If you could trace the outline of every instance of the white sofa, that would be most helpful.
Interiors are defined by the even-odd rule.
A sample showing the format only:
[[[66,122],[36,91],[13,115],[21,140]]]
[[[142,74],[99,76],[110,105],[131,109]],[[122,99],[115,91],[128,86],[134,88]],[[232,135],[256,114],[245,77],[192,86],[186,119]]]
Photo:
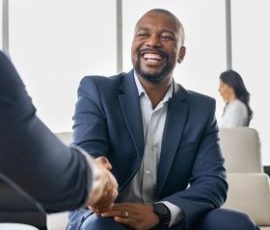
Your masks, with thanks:
[[[251,128],[228,128],[220,130],[220,144],[225,160],[225,164],[228,174],[228,181],[229,185],[228,198],[223,207],[241,211],[247,214],[260,226],[261,230],[270,230],[270,195],[269,178],[263,171],[261,160],[260,145],[260,141],[259,136],[256,130]],[[47,215],[47,224],[48,230],[64,230],[67,224],[68,216],[68,212],[52,214]],[[71,132],[57,133],[57,135],[61,140],[67,144],[71,142]]]
[[[226,128],[220,129],[220,144],[225,160],[225,164],[228,174],[228,182],[229,186],[228,197],[224,207],[241,211],[247,214],[260,226],[261,230],[270,230],[270,193],[269,178],[267,174],[263,173],[263,169],[261,161],[260,142],[259,136],[256,130],[251,128],[244,127],[242,128]]]

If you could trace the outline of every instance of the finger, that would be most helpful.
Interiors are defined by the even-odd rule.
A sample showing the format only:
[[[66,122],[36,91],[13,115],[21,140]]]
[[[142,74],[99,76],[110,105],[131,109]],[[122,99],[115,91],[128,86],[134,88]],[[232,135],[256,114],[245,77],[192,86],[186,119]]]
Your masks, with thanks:
[[[100,215],[106,212],[110,211],[110,206],[105,207],[93,206],[89,206],[88,208],[95,213],[99,215]]]
[[[127,211],[125,210],[114,210],[110,209],[109,211],[102,213],[102,216],[105,217],[114,217],[116,216],[126,218],[131,215],[127,214],[126,215]]]
[[[98,208],[92,206],[88,206],[89,209],[98,215],[100,214],[100,212]]]
[[[110,170],[112,169],[112,166],[109,161],[106,157],[99,157],[95,159],[97,160],[97,161],[107,169]]]
[[[103,217],[111,217],[118,216],[119,213],[112,212],[108,211],[104,212],[100,215]]]
[[[101,202],[108,201],[109,203],[113,203],[116,198],[118,194],[117,188],[109,181],[105,179],[106,180],[102,180],[102,177],[94,182],[91,194],[90,205],[95,205]]]
[[[128,218],[116,216],[115,215],[114,219],[116,222],[131,226],[132,222],[132,220]]]
[[[109,203],[108,205],[96,206],[95,205],[95,209],[96,209],[100,210],[97,212],[103,213],[109,211],[111,209],[111,205]]]
[[[95,209],[99,211],[94,211],[95,213],[101,216],[102,216],[102,214],[107,212],[109,209],[109,208],[105,209]]]
[[[114,203],[112,207],[112,209],[119,210],[130,210],[134,209],[134,207],[128,203]]]
[[[98,206],[112,206],[113,202],[114,202],[116,197],[116,193],[112,192],[111,192],[109,193],[108,193],[100,198],[97,202],[96,202],[91,205]]]
[[[116,195],[111,194],[111,195],[106,197],[102,197],[100,200],[95,203],[91,204],[93,206],[96,208],[98,208],[106,211],[110,208],[111,208],[116,197],[114,196]]]

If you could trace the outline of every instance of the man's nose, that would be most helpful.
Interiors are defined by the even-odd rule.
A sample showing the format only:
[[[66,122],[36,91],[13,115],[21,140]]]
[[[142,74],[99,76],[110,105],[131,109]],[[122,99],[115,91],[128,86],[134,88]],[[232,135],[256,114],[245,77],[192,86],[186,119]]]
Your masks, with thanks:
[[[161,42],[159,36],[155,35],[151,35],[151,37],[150,35],[147,41],[147,44],[146,45],[150,47],[159,47],[161,46]]]

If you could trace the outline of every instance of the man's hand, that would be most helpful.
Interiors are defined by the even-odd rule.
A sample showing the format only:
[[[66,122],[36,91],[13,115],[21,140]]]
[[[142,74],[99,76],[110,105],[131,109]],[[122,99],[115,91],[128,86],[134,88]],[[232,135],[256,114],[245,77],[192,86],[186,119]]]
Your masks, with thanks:
[[[106,157],[99,157],[92,161],[93,175],[93,182],[89,200],[88,204],[91,209],[98,214],[107,211],[112,205],[116,198],[118,194],[118,185],[116,180],[109,170],[113,168]]]
[[[138,230],[145,230],[150,229],[155,226],[159,223],[159,219],[157,215],[154,213],[152,205],[147,205],[135,203],[117,203],[112,206],[110,210],[106,212],[101,214],[102,217],[113,217],[115,221],[129,226],[133,229]]]

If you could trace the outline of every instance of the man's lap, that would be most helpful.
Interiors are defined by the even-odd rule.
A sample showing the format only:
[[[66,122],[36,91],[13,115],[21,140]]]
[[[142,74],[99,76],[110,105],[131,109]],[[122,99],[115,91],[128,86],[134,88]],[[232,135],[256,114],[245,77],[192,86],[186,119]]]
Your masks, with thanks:
[[[216,209],[207,213],[196,221],[189,229],[190,230],[243,230],[256,230],[256,227],[250,218],[245,214],[236,211],[225,209]],[[106,229],[115,230],[130,230],[131,228],[127,226],[120,224],[116,222],[111,218],[103,218],[98,216],[90,211],[85,209],[82,209],[70,215],[70,222],[67,230],[102,230]],[[171,230],[180,230],[182,227],[176,225],[169,229]]]
[[[99,230],[103,230],[107,229],[114,230],[130,230],[131,228],[122,224],[120,224],[116,222],[111,218],[106,218],[98,216],[94,214],[89,210],[85,209],[81,209],[72,213],[71,212],[69,219],[70,219],[69,224],[67,228],[67,230],[92,230],[90,229]]]

